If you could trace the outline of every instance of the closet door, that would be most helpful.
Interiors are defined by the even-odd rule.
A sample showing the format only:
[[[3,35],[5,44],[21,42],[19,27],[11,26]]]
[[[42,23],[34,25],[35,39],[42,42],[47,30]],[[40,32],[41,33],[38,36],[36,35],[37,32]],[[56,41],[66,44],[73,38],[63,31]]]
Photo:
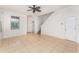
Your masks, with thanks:
[[[65,20],[65,35],[66,39],[73,41],[76,41],[76,18],[71,16],[69,18],[68,16]]]

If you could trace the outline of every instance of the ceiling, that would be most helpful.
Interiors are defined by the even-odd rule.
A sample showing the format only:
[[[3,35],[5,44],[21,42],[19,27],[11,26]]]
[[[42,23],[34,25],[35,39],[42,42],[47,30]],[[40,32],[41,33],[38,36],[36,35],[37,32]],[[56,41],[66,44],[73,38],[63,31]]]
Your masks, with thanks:
[[[10,11],[14,11],[26,14],[27,15],[33,15],[32,11],[26,11],[30,8],[27,7],[32,5],[0,5],[0,9],[4,10],[8,11],[6,10]],[[41,15],[54,11],[59,10],[61,8],[66,7],[63,5],[37,5],[41,7],[42,12],[37,12],[33,14],[35,15]]]

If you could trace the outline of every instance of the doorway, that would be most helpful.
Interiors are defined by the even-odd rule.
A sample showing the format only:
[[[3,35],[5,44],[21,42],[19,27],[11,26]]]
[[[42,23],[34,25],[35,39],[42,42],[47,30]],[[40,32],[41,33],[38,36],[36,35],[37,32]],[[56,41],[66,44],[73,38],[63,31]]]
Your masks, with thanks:
[[[35,31],[35,22],[32,16],[30,15],[28,15],[27,18],[27,32],[30,33],[34,33]]]

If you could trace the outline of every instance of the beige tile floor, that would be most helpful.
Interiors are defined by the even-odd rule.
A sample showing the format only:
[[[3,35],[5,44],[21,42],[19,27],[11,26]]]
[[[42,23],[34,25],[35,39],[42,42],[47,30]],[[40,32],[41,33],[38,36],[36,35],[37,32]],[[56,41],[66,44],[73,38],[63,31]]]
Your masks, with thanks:
[[[25,53],[23,52],[36,53],[44,53],[42,52],[47,53],[51,52],[49,53],[56,52],[62,52],[60,53],[64,52],[62,53],[68,52],[66,53],[71,52],[78,52],[78,46],[79,48],[78,43],[75,43],[75,42],[63,39],[61,39],[54,37],[43,35],[39,35],[31,33],[31,34],[26,35],[22,36],[15,37],[11,38],[3,39],[2,43],[0,47],[0,52],[8,52],[12,53],[10,52],[14,53],[17,52],[15,53],[19,52],[23,53],[21,52]]]

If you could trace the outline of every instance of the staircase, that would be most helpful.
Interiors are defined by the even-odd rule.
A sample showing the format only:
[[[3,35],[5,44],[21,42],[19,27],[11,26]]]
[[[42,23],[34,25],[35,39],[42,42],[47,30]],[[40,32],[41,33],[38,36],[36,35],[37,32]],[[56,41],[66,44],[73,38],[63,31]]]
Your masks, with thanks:
[[[39,16],[39,20],[41,20],[40,25],[40,30],[39,28],[38,34],[41,34],[41,26],[45,23],[52,13],[53,13],[55,12],[50,12],[50,13]]]
[[[64,6],[55,10],[50,12],[50,13],[49,13],[39,16],[39,20],[41,20],[41,23],[40,23],[40,28],[38,32],[38,34],[41,34],[41,29],[42,29],[42,27],[45,25],[46,26],[47,24],[45,25],[46,22],[49,22],[49,19],[52,17],[53,14],[55,14],[55,12],[59,11],[60,10],[65,8],[69,6]],[[54,11],[56,11],[54,12]]]

